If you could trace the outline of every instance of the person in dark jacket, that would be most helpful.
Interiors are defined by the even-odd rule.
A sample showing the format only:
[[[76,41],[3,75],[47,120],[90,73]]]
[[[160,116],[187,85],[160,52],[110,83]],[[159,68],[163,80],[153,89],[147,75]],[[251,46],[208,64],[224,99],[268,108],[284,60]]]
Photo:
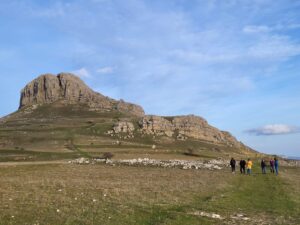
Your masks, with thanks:
[[[235,170],[236,162],[234,158],[231,158],[230,162],[231,170],[232,168],[232,173],[235,173]]]
[[[261,164],[262,174],[266,174],[266,164],[264,159],[262,159]]]
[[[275,170],[274,165],[274,161],[272,158],[270,161],[270,169],[271,173],[274,173]]]
[[[239,165],[240,163],[240,170],[241,174],[245,174],[245,169],[246,161],[243,159],[241,159]]]
[[[277,176],[278,174],[278,172],[279,162],[277,157],[274,158],[274,162],[275,172]]]

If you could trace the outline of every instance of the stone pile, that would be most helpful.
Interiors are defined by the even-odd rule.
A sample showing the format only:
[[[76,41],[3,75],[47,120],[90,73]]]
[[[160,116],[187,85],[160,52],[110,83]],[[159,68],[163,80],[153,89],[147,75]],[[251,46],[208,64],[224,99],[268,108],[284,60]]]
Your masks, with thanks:
[[[144,158],[132,159],[120,159],[116,160],[108,159],[91,159],[91,160],[83,158],[82,158],[74,160],[68,162],[71,163],[78,164],[101,163],[105,163],[109,165],[117,165],[140,166],[149,166],[153,167],[174,168],[178,168],[186,170],[191,169],[197,169],[220,170],[223,168],[228,166],[228,162],[226,161],[221,160],[199,161],[193,160],[195,161],[183,160],[164,160]]]
[[[230,217],[232,224],[237,224],[234,222],[241,221],[250,221],[250,218],[245,216],[244,214],[239,213],[232,215],[228,218],[225,217],[215,213],[201,211],[197,211],[193,212],[187,214],[203,217],[206,217],[220,220],[229,219]],[[263,223],[254,223],[257,224],[265,224]],[[260,222],[262,222],[261,220]]]
[[[82,157],[80,158],[69,161],[69,163],[78,164],[90,164],[92,161],[91,160],[87,158]]]

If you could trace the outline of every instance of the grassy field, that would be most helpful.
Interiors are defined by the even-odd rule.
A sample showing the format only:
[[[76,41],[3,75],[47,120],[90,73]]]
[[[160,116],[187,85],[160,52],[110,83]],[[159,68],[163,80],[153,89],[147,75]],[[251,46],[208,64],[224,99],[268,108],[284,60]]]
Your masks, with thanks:
[[[121,225],[180,224],[300,224],[300,168],[281,168],[281,175],[277,177],[271,174],[263,175],[255,167],[253,176],[233,174],[227,169],[219,171],[201,170],[184,170],[176,168],[137,167],[121,166],[110,166],[102,164],[76,165],[67,163],[68,160],[80,157],[98,157],[107,152],[113,153],[115,159],[149,158],[160,159],[208,160],[218,158],[244,157],[259,158],[264,156],[256,152],[231,147],[225,144],[217,144],[202,140],[189,139],[181,142],[175,138],[148,136],[135,131],[132,139],[105,134],[112,128],[114,123],[122,119],[132,120],[137,127],[137,119],[117,112],[94,112],[78,106],[45,105],[29,113],[26,108],[0,121],[0,225],[43,225],[82,224],[86,225],[111,224]]]
[[[252,176],[232,174],[226,169],[221,171],[168,169],[148,167],[110,166],[98,164],[90,165],[57,164],[35,165],[0,165],[0,194],[1,198],[0,219],[0,225],[19,224],[54,224],[173,224],[290,224],[300,224],[300,168],[281,168],[281,175],[277,177],[271,174],[262,175],[257,167]],[[219,214],[224,219],[216,219],[204,216],[199,216],[200,212]],[[249,220],[236,219],[230,218],[237,214],[244,214]]]

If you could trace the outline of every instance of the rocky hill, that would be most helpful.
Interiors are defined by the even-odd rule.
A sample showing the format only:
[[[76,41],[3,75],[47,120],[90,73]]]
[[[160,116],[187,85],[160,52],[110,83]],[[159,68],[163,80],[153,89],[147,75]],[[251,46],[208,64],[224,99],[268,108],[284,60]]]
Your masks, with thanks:
[[[238,142],[230,133],[225,131],[221,131],[214,127],[208,124],[206,120],[198,116],[193,115],[166,117],[150,115],[146,115],[138,121],[138,132],[148,135],[154,136],[165,136],[170,138],[174,138],[178,140],[184,141],[188,139],[194,139],[203,140],[214,143],[219,144],[223,144],[232,147],[238,147],[236,148],[245,147],[242,143]],[[136,129],[133,123],[128,121],[119,121],[114,125],[113,129],[109,134],[131,133]],[[128,137],[130,138],[130,134]]]
[[[144,152],[145,147],[162,152],[167,151],[183,152],[188,149],[210,153],[214,151],[223,152],[224,154],[252,152],[252,150],[240,142],[228,132],[220,130],[208,124],[206,120],[198,116],[193,115],[179,116],[165,116],[145,115],[143,108],[138,105],[116,100],[105,96],[92,90],[79,78],[69,73],[61,73],[57,75],[47,74],[40,76],[25,86],[21,92],[19,110],[12,114],[0,120],[0,149],[23,149],[37,151],[75,152],[79,148],[89,152],[98,151],[100,149],[123,149],[119,151]],[[122,142],[122,146],[118,145]]]
[[[28,84],[26,86],[21,92],[20,104],[19,108],[21,109],[27,106],[46,104],[53,103],[59,101],[66,104],[74,104],[78,103],[87,104],[90,110],[96,110],[108,111],[117,110],[123,112],[127,112],[134,115],[139,116],[144,116],[144,110],[140,106],[122,101],[117,101],[113,99],[106,97],[99,93],[97,93],[92,90],[81,80],[77,77],[69,73],[61,73],[56,76],[51,74],[42,75],[37,78]]]

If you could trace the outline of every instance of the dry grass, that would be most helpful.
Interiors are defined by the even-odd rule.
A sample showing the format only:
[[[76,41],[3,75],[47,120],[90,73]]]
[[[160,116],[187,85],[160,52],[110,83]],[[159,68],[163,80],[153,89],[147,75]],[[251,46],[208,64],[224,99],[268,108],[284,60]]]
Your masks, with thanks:
[[[144,217],[152,213],[155,207],[169,207],[192,204],[197,196],[207,196],[225,186],[227,182],[220,182],[224,174],[211,171],[203,171],[137,167],[114,167],[102,165],[89,165],[85,166],[73,165],[26,165],[28,166],[1,167],[0,178],[0,186],[1,206],[0,219],[7,224],[25,224],[31,224],[39,222],[39,224],[75,224],[80,221],[84,224],[99,224],[95,220],[113,224],[123,224],[115,222],[126,215],[132,215],[124,219],[124,224],[134,224],[139,220],[145,222]]]
[[[201,211],[218,213],[226,218],[221,224],[242,224],[242,221],[233,221],[229,216],[239,213],[247,214],[251,219],[247,224],[299,224],[300,220],[299,215],[300,211],[299,168],[282,168],[280,176],[276,177],[272,174],[263,175],[259,173],[260,169],[255,167],[253,177],[237,174],[233,175],[227,170],[219,171],[197,170],[184,170],[173,168],[163,168],[95,165],[49,164],[22,165],[12,164],[6,166],[2,164],[0,168],[0,195],[1,199],[0,218],[0,225],[17,224],[117,224],[218,224],[220,221],[191,215],[191,212]]]

